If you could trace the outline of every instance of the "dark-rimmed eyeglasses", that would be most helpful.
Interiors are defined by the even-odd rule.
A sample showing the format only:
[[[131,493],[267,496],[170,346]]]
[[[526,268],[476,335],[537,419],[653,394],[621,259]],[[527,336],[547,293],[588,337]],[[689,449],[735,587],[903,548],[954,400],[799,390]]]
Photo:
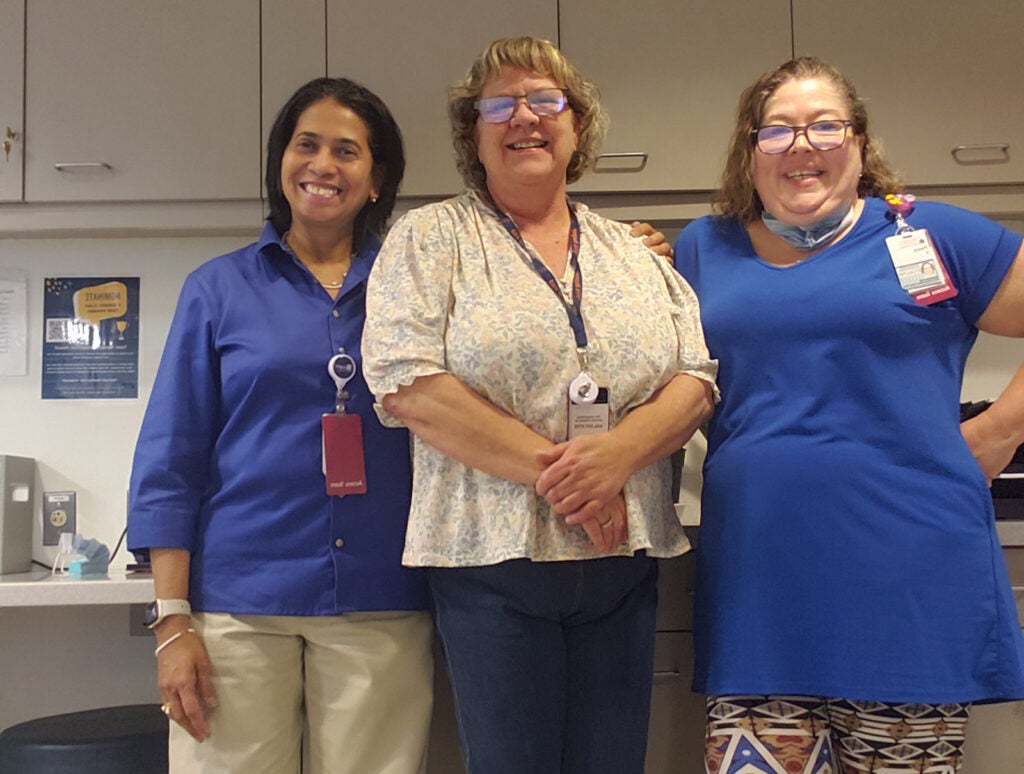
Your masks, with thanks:
[[[483,121],[487,123],[502,123],[510,120],[515,113],[521,100],[525,101],[530,110],[537,116],[554,116],[565,110],[568,104],[564,90],[557,88],[547,88],[528,93],[522,96],[502,96],[480,99],[474,105]]]
[[[802,133],[813,148],[824,151],[836,149],[844,145],[847,134],[847,129],[854,124],[849,120],[821,120],[804,126],[770,125],[764,126],[752,132],[757,148],[765,154],[781,154],[789,150],[794,144],[798,135]]]

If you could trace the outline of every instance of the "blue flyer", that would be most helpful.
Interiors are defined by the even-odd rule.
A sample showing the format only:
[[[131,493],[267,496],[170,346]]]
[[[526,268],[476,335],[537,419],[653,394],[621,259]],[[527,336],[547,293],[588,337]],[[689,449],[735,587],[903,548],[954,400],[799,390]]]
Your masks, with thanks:
[[[75,278],[45,278],[43,316],[42,399],[138,398],[139,302],[139,277]]]

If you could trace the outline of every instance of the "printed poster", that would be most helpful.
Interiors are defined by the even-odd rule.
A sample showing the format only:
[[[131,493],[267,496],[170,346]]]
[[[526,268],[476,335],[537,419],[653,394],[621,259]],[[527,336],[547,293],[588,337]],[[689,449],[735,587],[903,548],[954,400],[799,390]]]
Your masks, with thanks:
[[[27,294],[28,280],[19,272],[0,270],[0,376],[24,376],[27,372]]]
[[[139,277],[76,278],[46,278],[44,288],[42,374],[42,399],[138,398],[139,300]]]

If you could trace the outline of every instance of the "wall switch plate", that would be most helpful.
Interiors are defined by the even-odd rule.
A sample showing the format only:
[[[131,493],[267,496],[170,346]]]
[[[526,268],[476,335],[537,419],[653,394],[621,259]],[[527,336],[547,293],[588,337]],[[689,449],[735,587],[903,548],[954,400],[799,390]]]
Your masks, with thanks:
[[[64,532],[69,532],[73,534],[76,532],[76,492],[72,491],[62,492],[43,492],[43,546],[55,546],[59,544],[59,535]]]

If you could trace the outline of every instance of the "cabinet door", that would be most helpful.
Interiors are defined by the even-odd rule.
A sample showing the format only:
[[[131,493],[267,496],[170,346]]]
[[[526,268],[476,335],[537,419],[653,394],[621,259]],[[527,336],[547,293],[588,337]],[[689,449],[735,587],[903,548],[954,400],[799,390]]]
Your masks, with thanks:
[[[324,0],[260,0],[262,28],[265,32],[261,46],[262,148],[266,147],[268,135],[280,110],[295,91],[311,79],[326,76],[326,62],[324,18]],[[265,153],[261,153],[262,169],[261,181],[265,179]]]
[[[0,77],[4,85],[0,89],[0,201],[19,201],[22,196],[22,173],[23,93],[24,83],[23,58],[24,0],[0,0]]]
[[[765,0],[755,3],[738,0],[700,0],[684,3],[666,3],[661,0],[560,0],[561,49],[599,89],[611,121],[601,160],[574,188],[587,191],[707,190],[717,187],[740,93],[762,72],[790,58],[791,52],[789,0]]]
[[[176,0],[93,0],[84,3],[61,0],[26,0],[26,166],[25,197],[27,201],[253,199],[260,197],[260,109],[259,4],[243,0]]]
[[[401,193],[407,196],[452,194],[464,187],[456,171],[446,109],[447,86],[464,76],[472,61],[496,38],[526,34],[557,41],[557,17],[555,0],[525,0],[515,3],[486,0],[469,4],[461,0],[438,0],[427,3],[412,3],[401,0],[376,0],[370,3],[353,0],[328,0],[327,27],[328,75],[348,77],[366,85],[388,104],[404,133],[407,165]]]
[[[657,632],[655,646],[655,666],[648,742],[645,770],[646,774],[662,774],[703,771],[705,701],[702,695],[693,693],[690,688],[694,661],[694,648],[692,632]]]
[[[867,101],[873,131],[880,136],[889,161],[914,185],[1014,182],[1024,181],[1024,81],[1020,76],[1020,39],[1024,24],[1024,5],[1003,0],[981,0],[968,4],[951,0],[864,0],[854,7],[834,0],[793,0],[794,40],[797,55],[816,55],[838,66]]]

